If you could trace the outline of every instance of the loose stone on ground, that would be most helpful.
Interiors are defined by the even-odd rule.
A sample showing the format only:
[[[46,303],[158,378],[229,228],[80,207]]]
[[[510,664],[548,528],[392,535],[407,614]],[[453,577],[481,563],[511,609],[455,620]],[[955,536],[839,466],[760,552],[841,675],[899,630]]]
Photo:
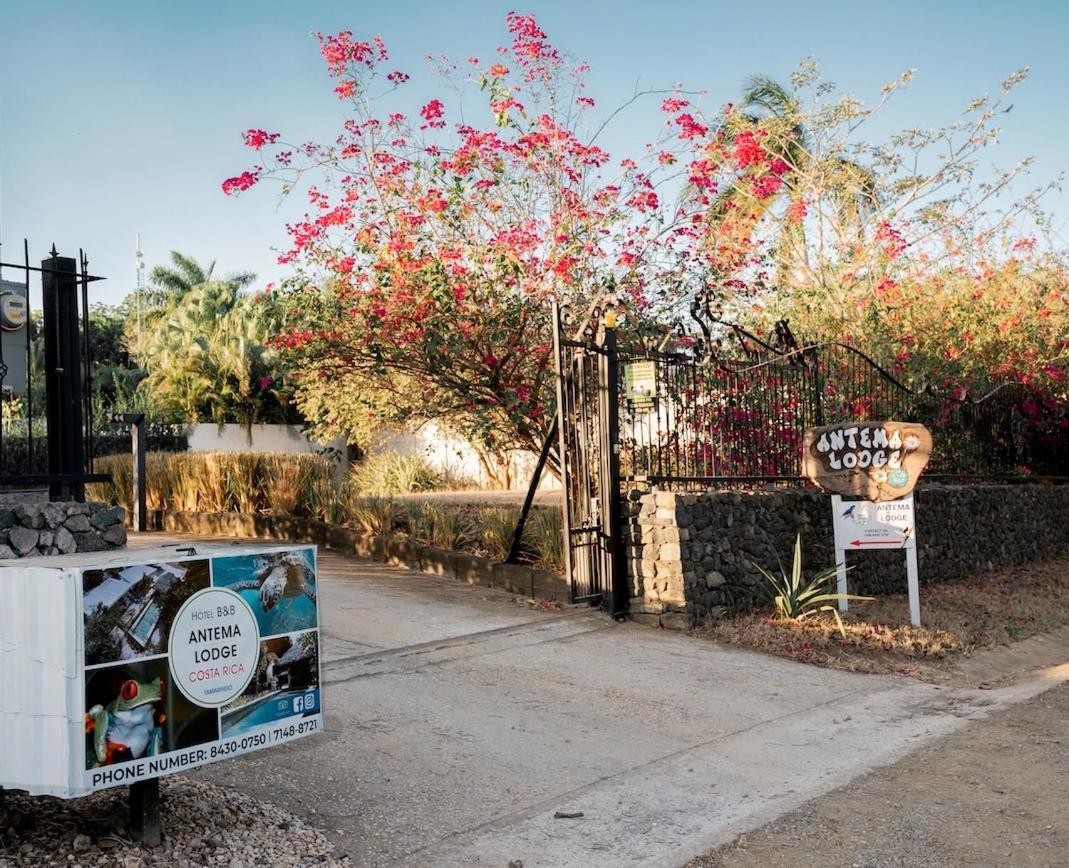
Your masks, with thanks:
[[[161,782],[161,806],[164,840],[159,848],[143,848],[130,840],[125,828],[127,812],[126,788],[105,791],[82,799],[66,800],[6,793],[0,807],[0,866],[116,866],[138,868],[222,865],[237,868],[262,865],[281,866],[347,866],[351,864],[323,834],[303,820],[269,804],[215,785],[174,775]]]

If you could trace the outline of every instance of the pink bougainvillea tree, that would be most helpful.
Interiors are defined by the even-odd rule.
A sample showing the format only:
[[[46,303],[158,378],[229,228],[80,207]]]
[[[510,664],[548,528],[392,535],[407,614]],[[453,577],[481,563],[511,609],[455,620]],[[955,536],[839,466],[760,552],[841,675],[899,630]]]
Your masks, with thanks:
[[[258,154],[258,164],[223,182],[224,193],[240,193],[268,179],[280,180],[288,192],[304,186],[310,206],[305,218],[288,226],[292,246],[279,259],[294,266],[295,276],[279,291],[293,327],[276,340],[299,375],[298,397],[309,419],[361,440],[381,422],[439,419],[494,451],[538,447],[548,425],[544,409],[552,399],[550,302],[555,299],[581,313],[611,284],[624,327],[638,329],[647,310],[671,304],[686,288],[685,273],[726,254],[711,243],[706,215],[724,173],[735,170],[715,148],[712,127],[678,89],[644,94],[661,100],[666,124],[639,158],[613,158],[599,144],[595,99],[585,91],[586,68],[553,45],[532,15],[512,14],[507,15],[508,43],[486,59],[434,60],[440,95],[424,101],[406,101],[411,75],[393,67],[383,39],[361,40],[349,32],[317,36],[334,92],[350,115],[332,143],[290,145],[278,133],[249,129],[244,142]]]

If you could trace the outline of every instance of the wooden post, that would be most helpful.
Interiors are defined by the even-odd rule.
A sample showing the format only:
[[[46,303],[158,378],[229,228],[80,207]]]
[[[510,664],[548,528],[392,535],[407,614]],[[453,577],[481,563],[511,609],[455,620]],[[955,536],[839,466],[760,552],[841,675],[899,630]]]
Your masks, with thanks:
[[[160,846],[162,834],[159,807],[159,778],[152,778],[131,784],[129,788],[129,827],[131,835],[136,841],[150,847]]]

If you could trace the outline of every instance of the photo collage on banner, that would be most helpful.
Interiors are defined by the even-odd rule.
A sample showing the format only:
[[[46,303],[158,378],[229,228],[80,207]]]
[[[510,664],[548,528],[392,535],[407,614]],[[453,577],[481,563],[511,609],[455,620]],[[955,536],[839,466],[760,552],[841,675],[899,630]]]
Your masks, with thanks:
[[[86,770],[115,767],[116,775],[95,775],[93,786],[115,783],[123,765],[183,751],[182,764],[195,764],[237,751],[211,745],[283,720],[312,716],[320,712],[317,586],[314,549],[308,548],[85,570],[82,575],[85,670]],[[243,738],[241,748],[263,746],[263,740]]]

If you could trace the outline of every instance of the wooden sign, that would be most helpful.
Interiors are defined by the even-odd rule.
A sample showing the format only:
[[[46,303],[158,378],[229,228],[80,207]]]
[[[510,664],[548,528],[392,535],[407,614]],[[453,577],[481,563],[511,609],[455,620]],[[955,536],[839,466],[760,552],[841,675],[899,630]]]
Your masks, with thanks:
[[[823,490],[842,495],[861,497],[874,502],[893,500],[904,497],[912,492],[921,473],[927,465],[932,451],[931,433],[921,424],[885,421],[840,423],[806,430],[803,447],[803,474]]]

